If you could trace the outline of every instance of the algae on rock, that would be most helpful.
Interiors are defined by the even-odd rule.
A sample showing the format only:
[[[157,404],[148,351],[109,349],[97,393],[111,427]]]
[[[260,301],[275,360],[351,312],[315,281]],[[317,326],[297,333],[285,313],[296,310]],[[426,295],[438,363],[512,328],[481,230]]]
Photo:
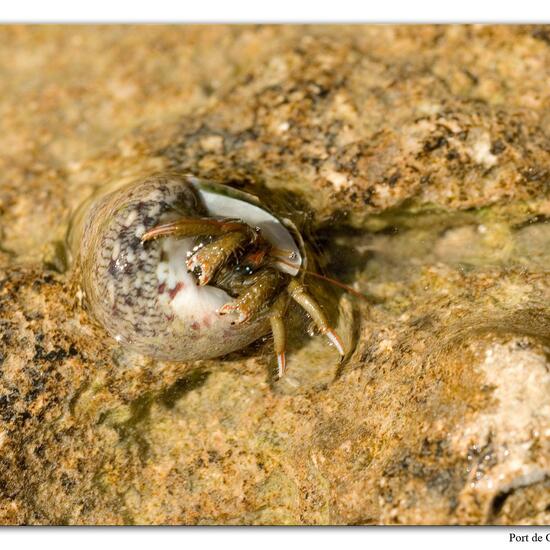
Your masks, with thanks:
[[[550,495],[550,276],[549,48],[541,28],[526,26],[89,26],[5,27],[1,105],[4,129],[0,141],[0,524],[383,524],[550,523]],[[191,365],[156,362],[127,352],[108,339],[79,306],[62,245],[70,214],[92,191],[114,179],[169,168],[234,184],[265,185],[311,211],[311,227],[329,274],[368,296],[368,302],[339,293],[344,324],[354,319],[355,353],[342,368],[330,361],[318,339],[299,340],[286,380],[274,384],[269,376],[270,344],[261,342],[241,354]]]

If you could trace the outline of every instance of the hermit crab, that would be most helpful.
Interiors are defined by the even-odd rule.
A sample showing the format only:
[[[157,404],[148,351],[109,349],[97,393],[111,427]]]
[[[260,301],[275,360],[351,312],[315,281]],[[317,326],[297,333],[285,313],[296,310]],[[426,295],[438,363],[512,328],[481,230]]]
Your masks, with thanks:
[[[285,317],[290,301],[298,303],[343,357],[344,351],[340,337],[329,324],[325,312],[303,285],[308,260],[301,235],[290,220],[277,217],[255,196],[222,184],[202,180],[190,175],[175,173],[159,173],[126,183],[96,199],[82,215],[81,227],[77,234],[77,255],[82,291],[89,309],[98,322],[120,343],[142,354],[162,360],[189,361],[218,357],[242,348],[272,331],[279,378],[285,373]]]

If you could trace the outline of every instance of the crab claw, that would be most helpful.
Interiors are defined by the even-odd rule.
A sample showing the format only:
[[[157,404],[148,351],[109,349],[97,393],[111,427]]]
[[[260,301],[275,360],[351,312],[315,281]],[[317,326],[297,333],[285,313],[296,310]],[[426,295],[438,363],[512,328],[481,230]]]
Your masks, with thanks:
[[[195,274],[198,280],[199,286],[203,286],[207,285],[210,281],[215,272],[215,269],[208,269],[208,266],[200,262],[196,255],[192,255],[186,262],[186,266],[188,271]]]
[[[244,311],[237,303],[228,302],[216,311],[220,315],[234,314],[238,314],[237,319],[230,324],[240,324],[246,322],[250,316],[250,313]]]

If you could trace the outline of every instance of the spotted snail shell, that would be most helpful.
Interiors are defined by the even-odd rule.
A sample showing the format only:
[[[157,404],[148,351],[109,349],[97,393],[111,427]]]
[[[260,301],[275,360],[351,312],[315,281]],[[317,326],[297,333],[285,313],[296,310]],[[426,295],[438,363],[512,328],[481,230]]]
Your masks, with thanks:
[[[141,240],[146,232],[156,226],[184,217],[238,218],[260,231],[271,244],[287,252],[287,256],[275,262],[275,268],[293,278],[301,277],[306,264],[303,241],[293,224],[274,215],[254,196],[226,186],[175,173],[151,175],[122,185],[98,197],[79,213],[79,222],[71,235],[81,275],[81,288],[89,311],[115,340],[131,349],[148,356],[164,360],[190,361],[217,357],[242,348],[270,331],[269,306],[245,323],[235,324],[232,315],[218,315],[219,308],[233,299],[226,291],[213,285],[197,286],[194,275],[186,269],[186,260],[192,252],[195,239],[168,237],[145,243]]]

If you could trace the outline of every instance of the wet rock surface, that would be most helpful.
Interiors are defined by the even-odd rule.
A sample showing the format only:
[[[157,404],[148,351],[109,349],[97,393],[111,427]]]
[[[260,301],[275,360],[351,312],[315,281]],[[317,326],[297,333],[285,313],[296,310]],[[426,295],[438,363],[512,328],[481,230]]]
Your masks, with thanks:
[[[239,27],[112,27],[8,27],[2,48],[0,192],[0,522],[4,524],[196,524],[458,524],[481,523],[547,524],[550,520],[550,325],[548,264],[550,260],[549,53],[546,27],[465,26]],[[62,244],[71,212],[91,191],[111,180],[166,168],[182,170],[235,185],[266,186],[306,209],[327,274],[366,294],[366,301],[338,292],[341,328],[356,339],[351,357],[343,365],[319,337],[291,338],[288,378],[274,383],[269,340],[223,359],[192,364],[160,363],[125,351],[96,326],[78,302],[75,279]],[[292,320],[301,330],[308,325],[305,319]]]

